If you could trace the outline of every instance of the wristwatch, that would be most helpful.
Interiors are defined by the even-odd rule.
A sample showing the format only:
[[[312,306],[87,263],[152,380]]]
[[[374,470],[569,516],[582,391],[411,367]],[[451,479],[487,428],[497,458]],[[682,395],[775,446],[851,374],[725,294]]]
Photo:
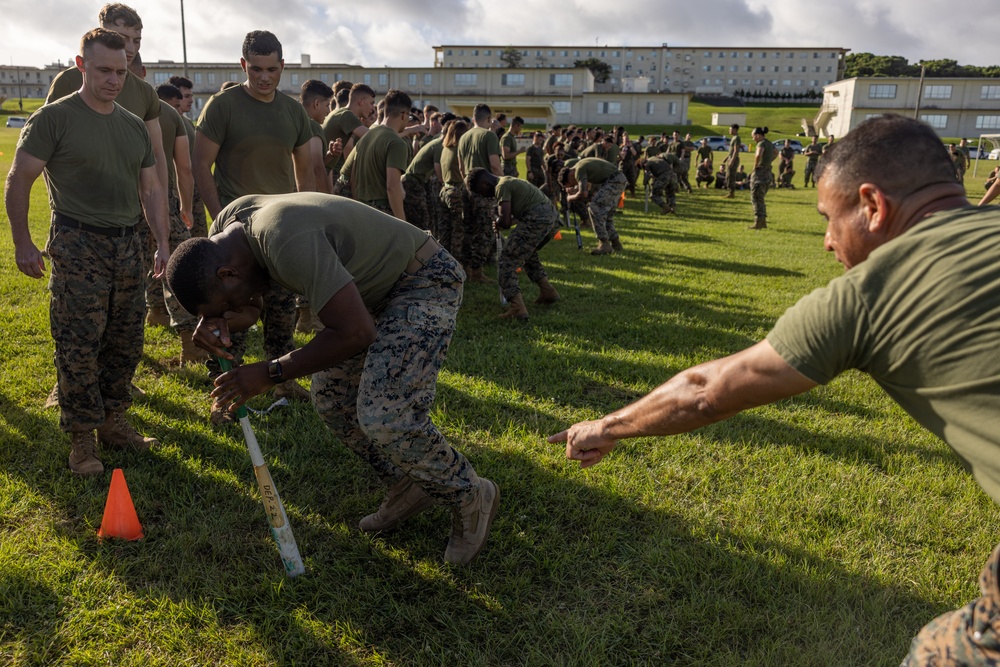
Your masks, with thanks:
[[[268,363],[268,374],[270,378],[274,383],[279,384],[284,381],[282,374],[282,365],[278,359],[274,359]]]

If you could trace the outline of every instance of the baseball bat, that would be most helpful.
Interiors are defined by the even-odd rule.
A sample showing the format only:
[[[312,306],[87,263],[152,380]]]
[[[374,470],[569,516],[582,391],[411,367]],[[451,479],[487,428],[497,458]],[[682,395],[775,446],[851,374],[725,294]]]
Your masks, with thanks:
[[[248,412],[245,406],[240,406],[236,413],[243,431],[264,507],[270,526],[272,535],[278,547],[287,577],[295,577],[306,572],[289,522],[278,492],[262,454],[248,417]],[[221,368],[225,373],[232,369],[232,363],[225,358],[217,357]]]

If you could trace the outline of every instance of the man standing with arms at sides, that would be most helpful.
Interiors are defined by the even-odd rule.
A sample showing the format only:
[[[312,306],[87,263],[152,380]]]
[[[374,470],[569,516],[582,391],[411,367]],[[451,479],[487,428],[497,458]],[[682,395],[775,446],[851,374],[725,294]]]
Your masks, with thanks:
[[[254,30],[246,35],[242,49],[241,67],[248,77],[242,84],[217,93],[206,104],[198,121],[194,168],[195,179],[212,219],[216,217],[223,206],[246,194],[277,194],[315,190],[315,182],[308,145],[312,135],[308,116],[302,106],[287,96],[277,92],[284,64],[281,44],[271,32]],[[264,345],[266,353],[273,358],[287,353],[294,348],[295,296],[283,288],[277,286],[264,297]],[[275,396],[309,401],[308,393],[294,382],[288,382],[275,389]],[[239,336],[235,344],[237,357],[243,356],[246,338]],[[229,415],[215,413],[212,418],[216,421],[228,419]]]
[[[726,186],[729,192],[723,198],[734,198],[734,194],[737,187],[737,173],[740,161],[739,154],[742,147],[741,140],[739,136],[739,124],[733,124],[730,128],[730,150],[725,162],[726,170]]]
[[[563,131],[561,125],[556,125],[551,128],[551,132],[545,141],[543,149],[547,156],[555,153],[555,144],[562,139]]]
[[[532,143],[526,150],[526,160],[527,180],[532,184],[539,188],[543,187],[546,181],[544,164],[545,154],[543,148],[544,135],[540,132],[535,132],[532,136]]]
[[[333,91],[328,85],[317,79],[310,79],[303,83],[300,92],[300,102],[310,119],[310,125],[313,135],[309,143],[310,159],[316,182],[316,191],[330,194],[332,190],[332,181],[325,165],[325,158],[328,152],[324,131],[321,124],[328,114],[330,103],[333,97]]]
[[[339,106],[326,117],[322,124],[327,142],[341,141],[343,148],[342,155],[334,160],[328,160],[326,166],[333,172],[339,174],[345,161],[349,156],[357,142],[370,130],[363,122],[370,114],[375,105],[375,91],[369,86],[360,83],[351,86],[347,106]]]
[[[405,92],[391,89],[385,96],[385,118],[382,124],[373,128],[360,140],[355,148],[355,156],[350,181],[354,199],[402,220],[407,221],[404,208],[404,194],[401,177],[408,165],[410,153],[406,141],[399,136],[408,124],[412,100]]]
[[[817,163],[823,152],[818,143],[818,136],[813,136],[809,145],[804,148],[803,153],[807,160],[804,172],[804,188],[809,187],[810,183],[815,188],[815,174]]]
[[[496,204],[495,199],[471,193],[465,188],[467,198],[463,244],[461,261],[471,282],[484,283],[493,282],[483,274],[483,267],[493,245],[492,218]],[[458,151],[462,182],[473,168],[478,167],[486,169],[498,177],[503,175],[500,158],[501,150],[499,137],[490,129],[492,111],[487,104],[478,104],[474,110],[474,126],[461,137],[458,146]]]
[[[439,195],[442,211],[439,221],[439,239],[442,244],[452,255],[457,257],[463,245],[464,233],[464,184],[461,179],[461,174],[457,152],[457,147],[461,138],[469,129],[468,124],[463,119],[455,118],[444,124],[440,165],[442,185]]]
[[[518,178],[517,163],[517,156],[525,151],[518,148],[518,137],[525,121],[520,117],[515,117],[506,131],[501,138],[501,146],[503,161],[503,175]]]
[[[186,115],[191,112],[194,100],[193,93],[193,83],[184,76],[171,76],[167,82],[179,89],[181,96],[181,100],[175,108],[181,116],[188,138],[190,159],[193,165],[196,131],[193,121]],[[207,223],[205,207],[197,187],[194,186],[192,200],[192,226],[190,230],[191,236],[202,237],[207,236]]]
[[[952,162],[935,132],[924,123],[889,114],[865,121],[826,152],[817,175],[817,209],[828,222],[824,245],[848,271],[789,308],[763,341],[735,354],[685,370],[634,403],[600,419],[581,422],[548,439],[566,443],[566,456],[586,467],[597,464],[625,438],[686,433],[750,409],[804,393],[852,368],[866,372],[913,418],[952,447],[986,493],[1000,503],[997,415],[1000,411],[1000,291],[1000,226],[996,209],[971,208],[961,185],[955,181]],[[928,623],[913,640],[903,666],[997,665],[997,629],[1000,624],[1000,546],[994,550],[980,576],[981,597]]]
[[[128,77],[125,40],[115,32],[99,28],[84,35],[76,62],[83,76],[80,91],[43,107],[30,117],[21,135],[6,185],[5,204],[12,231],[18,270],[34,279],[44,276],[45,262],[29,233],[28,216],[31,186],[44,171],[48,185],[53,224],[46,250],[52,262],[50,324],[55,346],[61,429],[71,435],[70,470],[83,476],[103,473],[94,434],[106,446],[144,450],[159,443],[136,432],[124,417],[131,403],[130,384],[143,350],[143,254],[141,237],[134,233],[144,211],[156,241],[155,274],[161,276],[169,256],[166,203],[157,177],[149,134],[143,122],[114,103]]]

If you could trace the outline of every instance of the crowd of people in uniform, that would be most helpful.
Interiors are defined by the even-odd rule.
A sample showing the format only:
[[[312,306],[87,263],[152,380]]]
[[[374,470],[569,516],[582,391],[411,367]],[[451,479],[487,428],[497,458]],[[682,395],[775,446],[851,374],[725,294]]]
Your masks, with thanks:
[[[695,187],[717,185],[730,199],[742,183],[749,183],[756,230],[767,227],[766,195],[770,187],[792,187],[794,151],[774,149],[767,127],[753,128],[754,158],[747,175],[738,125],[730,128],[730,150],[716,173],[713,150],[677,133],[632,140],[623,128],[555,127],[521,145],[522,118],[505,118],[479,103],[470,118],[413,105],[408,93],[393,89],[380,98],[367,84],[305,82],[298,101],[278,92],[283,64],[281,42],[267,30],[247,33],[240,63],[247,77],[212,96],[192,123],[193,84],[182,76],[154,89],[143,81],[140,17],[126,5],[110,4],[101,9],[98,28],[84,34],[76,64],[54,79],[47,103],[27,120],[6,182],[5,197],[19,271],[41,279],[50,261],[50,319],[58,381],[48,400],[60,407],[60,427],[70,438],[69,468],[80,475],[101,474],[98,446],[147,450],[159,442],[136,431],[125,416],[137,388],[131,383],[143,350],[144,324],[173,326],[182,338],[182,362],[208,363],[213,377],[213,420],[220,423],[250,398],[267,391],[311,402],[334,435],[368,465],[387,489],[379,509],[359,521],[362,532],[387,531],[437,503],[452,508],[452,526],[444,560],[467,565],[483,550],[499,505],[500,489],[449,443],[429,418],[438,374],[446,358],[466,282],[494,282],[483,270],[494,255],[507,320],[529,317],[517,271],[536,285],[539,306],[559,301],[538,254],[571,215],[591,226],[598,240],[593,256],[624,250],[613,218],[624,193],[634,194],[641,173],[649,199],[664,214],[676,213],[678,193],[692,193],[691,164],[696,164]],[[840,141],[806,146],[805,186],[818,184],[818,210],[828,221],[825,245],[850,271],[790,309],[764,341],[737,354],[687,370],[628,407],[549,437],[566,445],[567,459],[594,466],[626,437],[680,433],[823,384],[850,367],[871,373],[907,411],[960,452],[985,490],[1000,500],[994,428],[999,377],[996,322],[999,312],[996,212],[969,206],[960,180],[967,164],[918,121],[888,115],[867,121]],[[983,597],[967,608],[938,619],[916,637],[907,664],[939,664],[942,656],[993,660],[999,653],[982,636],[1000,622],[1000,547],[983,570]],[[31,186],[44,173],[53,221],[42,253],[30,235],[28,216]],[[265,361],[242,365],[247,329],[262,318]],[[315,334],[299,349],[292,338],[295,327]],[[219,357],[238,363],[225,374],[217,367]],[[311,396],[294,380],[311,377]],[[523,152],[526,174],[520,179],[517,160]],[[994,183],[981,204],[1000,191]]]

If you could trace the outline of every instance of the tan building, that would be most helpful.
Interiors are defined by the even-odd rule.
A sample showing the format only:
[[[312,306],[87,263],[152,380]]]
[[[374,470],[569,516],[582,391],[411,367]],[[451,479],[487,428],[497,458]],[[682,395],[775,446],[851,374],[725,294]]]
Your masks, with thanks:
[[[520,115],[532,123],[622,124],[664,125],[686,123],[690,94],[640,92],[641,86],[632,92],[610,93],[596,91],[593,76],[587,68],[528,68],[506,69],[484,68],[374,68],[343,64],[313,64],[306,54],[300,63],[286,63],[280,86],[281,91],[293,96],[297,95],[302,83],[309,79],[319,79],[331,85],[342,79],[370,85],[380,94],[396,87],[410,94],[416,106],[432,104],[442,110],[465,114],[477,103],[486,102],[497,112]],[[226,81],[244,81],[245,76],[237,63],[189,64],[187,77],[193,82],[197,110]],[[182,64],[171,61],[146,62],[147,79],[154,87],[183,72]]]
[[[938,78],[924,79],[922,91],[920,78],[851,78],[826,86],[821,109],[812,122],[814,129],[822,136],[842,136],[868,118],[887,113],[894,113],[918,118],[927,123],[942,137],[977,137],[983,134],[1000,134],[1000,79],[972,78]]]
[[[493,46],[453,45],[435,46],[435,66],[441,68],[504,68],[507,64],[500,58],[508,48],[520,54],[520,68],[572,68],[575,61],[595,58],[609,64],[612,71],[609,81],[596,87],[598,91],[621,91],[631,77],[650,77],[650,91],[730,95],[739,91],[799,94],[822,91],[823,87],[843,78],[847,49],[838,47],[789,48],[785,47],[754,48],[750,47],[680,47],[664,44],[657,46]]]
[[[43,99],[47,96],[49,85],[56,75],[68,66],[56,63],[41,67],[31,67],[7,65],[0,65],[0,98],[13,99],[25,98],[30,99]]]

